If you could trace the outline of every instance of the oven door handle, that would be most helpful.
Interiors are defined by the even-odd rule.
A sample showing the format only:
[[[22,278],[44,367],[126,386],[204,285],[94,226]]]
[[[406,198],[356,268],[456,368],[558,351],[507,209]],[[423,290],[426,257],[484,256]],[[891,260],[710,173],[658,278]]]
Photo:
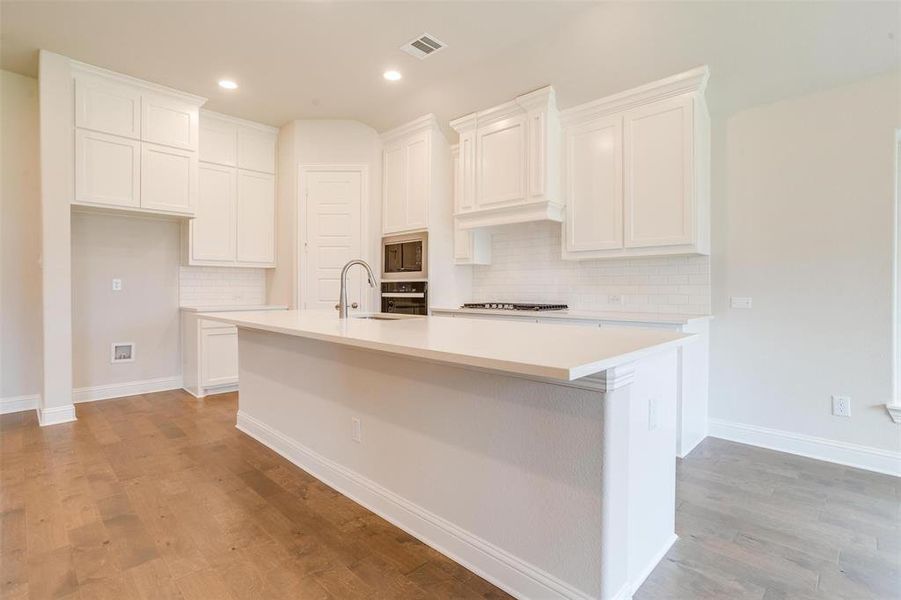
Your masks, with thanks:
[[[389,292],[383,292],[380,297],[387,298],[424,298],[426,294],[422,293],[411,293]]]

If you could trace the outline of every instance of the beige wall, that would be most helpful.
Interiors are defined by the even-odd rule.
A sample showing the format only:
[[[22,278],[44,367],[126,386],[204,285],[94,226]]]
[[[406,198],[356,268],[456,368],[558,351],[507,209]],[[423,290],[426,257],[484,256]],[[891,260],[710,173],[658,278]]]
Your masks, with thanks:
[[[741,112],[718,124],[714,147],[714,179],[712,272],[714,320],[712,325],[710,415],[713,419],[787,431],[892,451],[901,450],[901,430],[888,418],[883,405],[891,399],[892,264],[895,130],[899,125],[899,78],[897,74],[868,79],[854,84]],[[852,418],[831,416],[831,393],[852,396]],[[753,296],[752,310],[729,309],[729,296]]]
[[[74,213],[72,221],[73,341],[73,386],[79,388],[179,376],[181,372],[179,349],[178,271],[179,257],[179,224],[174,221],[126,216]],[[136,344],[134,362],[110,364],[110,345],[117,342],[132,342]],[[122,279],[123,291],[112,292],[112,278]]]
[[[41,241],[38,136],[38,100],[36,79],[0,70],[0,199],[0,399],[39,394],[41,385],[41,274],[39,264]]]

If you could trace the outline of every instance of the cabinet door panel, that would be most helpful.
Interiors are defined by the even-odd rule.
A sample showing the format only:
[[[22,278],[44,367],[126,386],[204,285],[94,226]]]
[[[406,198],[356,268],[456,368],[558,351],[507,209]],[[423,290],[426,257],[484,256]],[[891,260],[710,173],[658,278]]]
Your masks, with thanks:
[[[406,145],[406,170],[407,188],[404,229],[412,229],[428,227],[428,209],[430,189],[430,142],[428,134],[410,139]]]
[[[275,181],[274,175],[245,171],[238,171],[237,196],[237,250],[236,257],[238,262],[261,265],[273,265],[275,258]]]
[[[274,173],[276,161],[276,134],[251,129],[246,127],[238,127],[238,168],[253,170],[268,173]]]
[[[475,132],[469,132],[460,136],[459,149],[459,164],[460,174],[457,180],[459,187],[458,199],[459,199],[456,209],[459,212],[466,212],[475,209],[475,170],[476,166],[475,159],[476,139]]]
[[[197,209],[195,218],[190,222],[191,234],[191,256],[194,261],[220,261],[230,264],[235,261],[235,249],[236,227],[235,223],[236,199],[236,170],[231,167],[203,163],[199,164],[199,184]]]
[[[405,229],[406,207],[406,151],[402,144],[384,149],[384,156],[383,229],[385,233],[399,231]]]
[[[525,116],[505,120],[481,129],[477,133],[477,177],[478,191],[477,204],[480,209],[496,204],[515,204],[525,200],[526,178],[525,174],[526,156],[526,147]]]
[[[454,257],[457,262],[464,263],[470,261],[472,258],[472,235],[470,231],[461,229],[455,225],[454,234]]]
[[[677,97],[627,112],[624,119],[625,173],[624,189],[625,203],[625,247],[648,247],[689,244],[694,242],[693,220],[694,208],[692,137],[692,98]]]
[[[198,107],[167,97],[150,94],[145,94],[142,99],[142,139],[146,141],[189,150],[198,150]]]
[[[237,125],[201,114],[200,118],[199,159],[205,162],[229,166],[235,166],[237,162]]]
[[[209,387],[237,383],[239,374],[238,367],[238,338],[236,330],[232,327],[222,327],[224,328],[208,329],[202,330],[202,346],[201,351],[202,361],[202,387]]]
[[[141,208],[185,214],[194,214],[197,194],[197,153],[154,144],[143,143],[141,165]]]
[[[597,250],[621,248],[623,244],[622,129],[622,117],[600,119],[568,130],[566,136],[566,178],[567,202],[566,237],[567,249],[571,251]]]
[[[75,168],[76,202],[129,207],[138,207],[140,203],[141,143],[135,140],[84,130],[77,130],[76,135]]]
[[[119,84],[102,78],[85,75],[77,75],[75,81],[76,106],[75,115],[75,126],[140,140],[141,128],[141,92],[132,87]]]

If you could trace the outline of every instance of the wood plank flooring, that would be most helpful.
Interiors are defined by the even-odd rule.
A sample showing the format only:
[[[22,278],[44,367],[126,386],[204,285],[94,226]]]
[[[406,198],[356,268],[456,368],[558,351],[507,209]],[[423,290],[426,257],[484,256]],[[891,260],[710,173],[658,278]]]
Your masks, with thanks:
[[[78,422],[41,429],[32,412],[0,416],[0,598],[135,599],[179,599],[509,598],[505,593],[337,493],[235,429],[236,394],[227,394],[198,401],[183,392],[167,392],[78,405]],[[677,543],[635,596],[637,600],[713,598],[901,598],[901,530],[901,482],[896,479],[709,438],[678,467]]]

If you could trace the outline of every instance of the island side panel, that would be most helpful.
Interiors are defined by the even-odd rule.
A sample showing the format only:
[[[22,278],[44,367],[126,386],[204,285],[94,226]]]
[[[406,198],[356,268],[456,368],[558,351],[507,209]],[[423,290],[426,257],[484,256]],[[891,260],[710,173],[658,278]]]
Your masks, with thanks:
[[[524,597],[601,597],[601,554],[603,394],[597,391],[557,385],[423,361],[278,334],[239,329],[240,378],[239,426],[271,446],[282,445],[281,451],[310,470],[333,474],[331,483],[354,482],[376,492],[355,494],[363,504],[395,510],[390,497],[436,521],[444,532],[458,528],[466,544],[481,546],[496,558],[503,556],[515,573],[505,583],[523,580],[523,572],[540,581],[534,587],[514,590]],[[351,441],[353,417],[361,419],[362,442]],[[428,531],[413,531],[428,539]],[[483,563],[496,566],[496,559]]]

